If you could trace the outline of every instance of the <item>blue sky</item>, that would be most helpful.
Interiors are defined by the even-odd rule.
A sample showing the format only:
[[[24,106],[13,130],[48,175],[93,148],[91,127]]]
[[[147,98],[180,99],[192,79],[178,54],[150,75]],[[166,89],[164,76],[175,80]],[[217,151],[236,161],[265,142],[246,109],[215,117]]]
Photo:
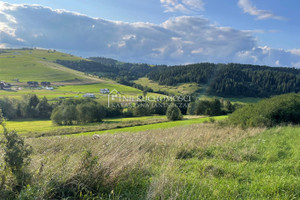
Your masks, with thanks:
[[[82,56],[104,56],[131,62],[144,62],[156,64],[182,64],[198,62],[235,62],[276,66],[289,66],[300,67],[300,28],[299,13],[300,3],[296,0],[275,0],[271,1],[253,0],[153,0],[142,1],[122,0],[29,0],[23,1],[7,0],[0,3],[0,47],[4,48],[11,47],[21,47],[26,46],[31,47],[52,48]]]

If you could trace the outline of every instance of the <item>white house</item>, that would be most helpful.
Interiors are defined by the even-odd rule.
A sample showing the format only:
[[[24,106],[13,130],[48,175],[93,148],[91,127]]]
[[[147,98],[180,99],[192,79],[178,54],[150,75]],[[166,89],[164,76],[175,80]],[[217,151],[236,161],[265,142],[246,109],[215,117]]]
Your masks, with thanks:
[[[48,86],[44,88],[47,90],[54,90],[54,88],[52,87],[48,87]]]

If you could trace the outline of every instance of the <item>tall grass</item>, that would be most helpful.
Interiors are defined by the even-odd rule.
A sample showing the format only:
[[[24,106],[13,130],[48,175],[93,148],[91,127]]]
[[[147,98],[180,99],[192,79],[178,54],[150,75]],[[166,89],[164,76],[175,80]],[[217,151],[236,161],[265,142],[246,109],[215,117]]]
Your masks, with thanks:
[[[166,185],[176,184],[172,182],[165,182],[161,178],[169,179],[174,167],[178,167],[177,158],[179,153],[183,150],[188,150],[196,148],[201,148],[205,149],[211,145],[219,145],[229,142],[237,141],[243,138],[256,135],[262,130],[256,129],[243,130],[236,128],[219,128],[209,124],[203,124],[201,125],[193,125],[186,127],[181,127],[148,131],[136,133],[123,133],[111,135],[101,135],[99,139],[93,140],[92,136],[72,137],[59,137],[27,139],[27,143],[33,146],[34,151],[34,155],[32,159],[32,171],[36,173],[34,182],[32,187],[27,189],[27,191],[37,191],[32,195],[46,198],[64,198],[70,196],[78,198],[81,195],[95,195],[107,198],[113,194],[115,199],[144,199],[148,197],[150,199],[162,197],[167,194]],[[94,165],[91,169],[82,167],[88,151],[91,156],[88,159],[88,165]]]
[[[300,197],[300,151],[299,147],[300,143],[300,127],[281,127],[268,130],[258,128],[244,129],[218,126],[214,124],[195,124],[187,126],[152,130],[134,133],[104,134],[93,140],[93,136],[69,137],[27,138],[26,142],[33,146],[34,152],[32,159],[31,167],[34,177],[32,184],[22,194],[24,198],[29,196],[44,199],[60,199],[64,198],[75,199],[191,199],[296,199]]]

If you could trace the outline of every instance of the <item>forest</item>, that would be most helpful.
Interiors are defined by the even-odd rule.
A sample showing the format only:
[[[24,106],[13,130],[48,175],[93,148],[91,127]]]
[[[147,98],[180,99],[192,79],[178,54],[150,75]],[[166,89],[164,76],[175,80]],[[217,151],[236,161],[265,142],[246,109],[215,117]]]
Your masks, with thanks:
[[[206,85],[206,91],[208,94],[226,97],[268,97],[281,94],[300,91],[300,80],[299,78],[300,70],[294,68],[272,67],[253,65],[233,64],[235,63],[225,64],[200,63],[191,65],[177,66],[160,69],[151,72],[146,75],[151,80],[157,81],[160,85],[172,85],[174,86],[180,83],[184,83],[195,82],[199,84]]]
[[[156,69],[156,67],[151,67],[150,65],[144,64],[125,63],[116,61],[112,59],[103,58],[99,57],[95,57],[93,58],[89,58],[89,60],[72,61],[62,60],[59,59],[55,62],[69,68],[83,72],[99,76],[100,77],[104,77],[111,78],[115,80],[124,81],[128,81],[137,79],[144,76],[150,72]]]

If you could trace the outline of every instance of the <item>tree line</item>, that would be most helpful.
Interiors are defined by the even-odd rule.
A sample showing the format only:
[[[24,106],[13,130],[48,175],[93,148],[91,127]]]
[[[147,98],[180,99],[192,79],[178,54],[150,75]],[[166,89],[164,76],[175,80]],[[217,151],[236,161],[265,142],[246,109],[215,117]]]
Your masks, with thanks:
[[[111,59],[107,59],[99,57],[93,57],[88,60],[73,61],[65,60],[56,60],[56,63],[60,64],[67,67],[83,72],[95,75],[101,77],[105,77],[114,79],[121,83],[127,82],[138,79],[138,78],[143,77],[150,72],[156,69],[156,67],[164,67],[162,66],[151,66],[147,64],[129,63],[118,62],[118,61]]]

